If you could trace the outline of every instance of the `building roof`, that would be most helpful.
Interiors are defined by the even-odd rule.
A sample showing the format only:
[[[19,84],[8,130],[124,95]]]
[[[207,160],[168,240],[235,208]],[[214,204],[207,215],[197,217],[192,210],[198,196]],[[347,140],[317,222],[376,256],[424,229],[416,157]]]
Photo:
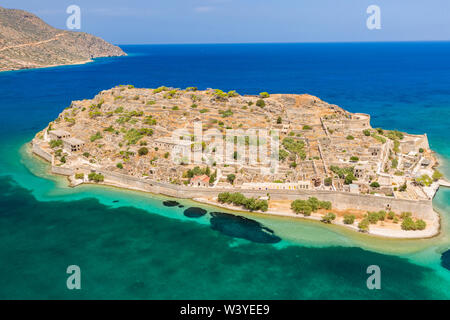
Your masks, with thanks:
[[[191,182],[201,181],[207,183],[208,183],[210,179],[211,178],[206,175],[201,175],[197,176],[194,176],[191,180]]]
[[[62,139],[64,143],[65,142],[68,143],[72,145],[77,145],[84,144],[84,141],[81,140],[76,138],[70,137],[72,138],[68,138]]]
[[[53,134],[59,136],[65,136],[69,135],[70,137],[70,133],[64,130],[58,129],[54,129],[56,130],[51,130],[50,129],[49,134]]]

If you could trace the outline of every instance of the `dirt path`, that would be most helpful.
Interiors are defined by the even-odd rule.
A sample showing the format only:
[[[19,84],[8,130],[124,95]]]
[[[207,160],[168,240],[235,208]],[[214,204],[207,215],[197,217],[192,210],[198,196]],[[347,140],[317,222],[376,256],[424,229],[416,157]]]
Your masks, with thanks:
[[[30,43],[21,44],[17,45],[0,48],[0,52],[8,49],[21,47],[32,46],[36,46],[41,44],[46,43],[57,40],[59,37],[65,34],[65,32],[55,35],[53,38],[36,42]]]

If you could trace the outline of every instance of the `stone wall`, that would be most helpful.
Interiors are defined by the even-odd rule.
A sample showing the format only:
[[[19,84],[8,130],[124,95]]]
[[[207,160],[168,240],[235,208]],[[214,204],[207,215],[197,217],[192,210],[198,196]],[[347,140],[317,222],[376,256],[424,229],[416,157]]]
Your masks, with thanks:
[[[53,164],[53,155],[47,152],[38,145],[35,143],[33,143],[32,146],[32,152],[47,161]]]
[[[128,186],[158,194],[163,194],[179,198],[215,197],[221,192],[240,192],[249,197],[257,197],[270,195],[271,199],[278,200],[284,200],[307,199],[310,197],[315,197],[322,201],[330,201],[335,208],[343,210],[348,209],[354,209],[371,211],[386,210],[389,206],[393,212],[399,213],[407,211],[412,212],[415,217],[427,219],[432,218],[434,214],[431,200],[422,200],[418,201],[379,196],[355,194],[344,192],[305,190],[256,190],[224,188],[209,188],[181,186],[134,177],[104,170],[95,170],[105,176],[105,180],[108,180]]]
[[[356,194],[344,192],[304,190],[251,190],[235,188],[213,188],[191,187],[177,185],[150,180],[100,169],[94,169],[86,166],[81,169],[88,171],[95,171],[105,176],[105,182],[113,182],[131,188],[143,190],[157,194],[162,194],[179,198],[215,197],[221,192],[240,192],[249,197],[257,197],[270,195],[271,199],[278,200],[285,200],[306,199],[310,197],[315,197],[322,201],[330,201],[335,208],[343,210],[346,209],[354,209],[372,211],[385,210],[389,206],[394,212],[399,213],[406,211],[412,212],[415,217],[427,219],[434,217],[434,213],[431,200],[422,200],[418,201],[401,199],[397,199],[390,197]],[[60,175],[70,176],[75,173],[73,169],[69,168],[54,166],[52,164],[51,172]],[[50,154],[41,149],[38,145],[33,144],[33,152],[52,163],[53,158]]]

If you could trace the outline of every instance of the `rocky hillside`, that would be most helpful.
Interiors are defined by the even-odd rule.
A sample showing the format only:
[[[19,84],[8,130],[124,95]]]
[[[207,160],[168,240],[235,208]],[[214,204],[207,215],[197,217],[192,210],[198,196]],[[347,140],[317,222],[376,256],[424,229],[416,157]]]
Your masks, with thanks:
[[[8,9],[0,7],[0,71],[16,70],[21,69],[46,67],[50,66],[74,64],[86,62],[93,58],[100,57],[119,56],[126,55],[120,48],[88,33],[68,31],[54,28],[33,14],[22,10]]]

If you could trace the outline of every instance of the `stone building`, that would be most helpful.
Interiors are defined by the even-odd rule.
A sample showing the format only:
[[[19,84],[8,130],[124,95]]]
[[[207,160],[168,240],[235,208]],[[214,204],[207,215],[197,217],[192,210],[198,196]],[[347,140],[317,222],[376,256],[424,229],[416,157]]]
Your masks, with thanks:
[[[65,139],[63,138],[68,138],[72,135],[68,132],[63,130],[56,129],[58,130],[53,130],[49,131],[49,135],[51,139],[58,140]]]
[[[210,177],[209,177],[206,175],[201,175],[197,176],[194,176],[190,181],[190,185],[194,187],[208,187],[209,185]]]
[[[82,147],[83,147],[85,143],[81,140],[76,138],[64,138],[66,139],[62,139],[63,143],[63,146],[65,150],[72,152],[80,151]]]

